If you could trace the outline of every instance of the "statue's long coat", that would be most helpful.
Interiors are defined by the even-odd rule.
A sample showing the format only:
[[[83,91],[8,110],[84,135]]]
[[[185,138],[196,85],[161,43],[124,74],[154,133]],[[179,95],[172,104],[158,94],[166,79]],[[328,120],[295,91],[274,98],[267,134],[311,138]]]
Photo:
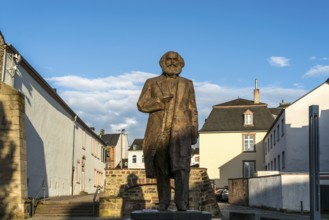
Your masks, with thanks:
[[[169,164],[170,162],[170,168],[169,172],[173,172],[181,169],[190,170],[191,149],[191,145],[196,144],[198,136],[198,115],[196,106],[194,89],[192,81],[181,77],[177,77],[177,90],[172,99],[173,104],[165,106],[165,105],[161,100],[166,92],[164,86],[166,77],[163,75],[157,77],[151,78],[146,81],[137,104],[139,110],[146,113],[149,113],[149,117],[143,143],[143,148],[145,167],[147,177],[151,178],[155,178],[154,161],[154,156],[160,157],[164,160],[161,164],[163,170],[168,170]],[[170,121],[171,129],[169,143],[163,143],[164,128],[168,126],[168,120]],[[169,161],[162,155],[166,154],[169,156]],[[167,118],[170,114],[172,116],[172,120]]]

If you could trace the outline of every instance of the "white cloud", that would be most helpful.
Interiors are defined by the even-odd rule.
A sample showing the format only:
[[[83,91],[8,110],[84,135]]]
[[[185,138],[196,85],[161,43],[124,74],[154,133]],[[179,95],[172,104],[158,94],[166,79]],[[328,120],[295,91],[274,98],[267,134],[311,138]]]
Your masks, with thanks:
[[[317,65],[315,66],[314,66],[308,71],[303,75],[306,77],[321,76],[325,75],[329,75],[329,65],[325,66],[321,65]]]
[[[329,59],[329,57],[325,57],[319,58],[315,56],[311,56],[310,59],[311,60],[325,61],[328,61]]]
[[[105,129],[105,133],[116,133],[121,129],[126,129],[130,143],[136,138],[143,138],[147,120],[148,114],[138,112],[136,104],[138,99],[143,85],[146,79],[157,75],[154,74],[141,72],[133,72],[120,75],[94,79],[90,79],[78,76],[72,76],[54,77],[47,80],[56,87],[58,92],[67,103],[78,115],[83,120],[91,127],[95,127],[97,132],[101,129]],[[227,87],[208,82],[202,82],[194,81],[197,102],[199,114],[199,128],[201,129],[213,106],[239,97],[252,100],[253,98],[253,87]],[[267,103],[273,107],[278,106],[283,98],[287,102],[292,102],[307,92],[301,88],[291,89],[276,87],[260,87],[261,102]]]
[[[53,77],[46,79],[51,82],[52,82],[56,85],[65,88],[69,88],[77,90],[82,90],[91,91],[89,90],[97,91],[101,91],[111,89],[129,88],[133,88],[140,83],[142,83],[148,78],[155,76],[154,74],[142,72],[135,71],[133,72],[127,73],[117,76],[111,76],[103,78],[97,78],[93,79],[85,78],[80,76],[70,75],[59,77]]]
[[[266,60],[270,63],[270,65],[278,67],[285,67],[290,65],[289,62],[290,59],[283,57],[272,56]]]

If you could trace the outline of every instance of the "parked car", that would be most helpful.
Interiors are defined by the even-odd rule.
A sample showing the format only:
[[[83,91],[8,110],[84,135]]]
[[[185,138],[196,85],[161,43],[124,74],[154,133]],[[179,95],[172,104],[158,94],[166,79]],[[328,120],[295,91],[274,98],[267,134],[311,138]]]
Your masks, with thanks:
[[[229,194],[229,190],[225,188],[223,189],[219,189],[215,191],[215,195],[218,202],[228,202]]]

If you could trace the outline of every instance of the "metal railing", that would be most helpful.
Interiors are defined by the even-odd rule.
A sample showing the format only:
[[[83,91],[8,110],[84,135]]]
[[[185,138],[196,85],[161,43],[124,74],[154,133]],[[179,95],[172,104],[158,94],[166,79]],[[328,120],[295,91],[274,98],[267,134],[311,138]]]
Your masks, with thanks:
[[[102,188],[99,184],[96,188],[96,190],[94,194],[93,201],[93,217],[95,217],[95,208],[96,198],[98,194],[98,193],[101,189]]]
[[[43,199],[45,202],[45,192],[46,188],[44,182],[43,180],[43,182],[40,189],[37,194],[33,197],[32,196],[32,200],[31,215],[33,216],[35,212],[37,204],[39,204],[36,201],[39,196],[40,192],[43,191]]]

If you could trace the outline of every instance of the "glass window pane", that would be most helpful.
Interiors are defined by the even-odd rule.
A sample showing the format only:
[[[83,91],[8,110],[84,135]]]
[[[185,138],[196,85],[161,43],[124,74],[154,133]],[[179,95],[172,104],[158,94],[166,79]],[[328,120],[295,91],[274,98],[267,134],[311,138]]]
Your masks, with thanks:
[[[244,171],[244,176],[245,178],[252,177],[254,176],[255,166],[255,162],[253,161],[244,161],[243,167]]]
[[[245,135],[244,138],[244,151],[254,151],[254,135]]]

